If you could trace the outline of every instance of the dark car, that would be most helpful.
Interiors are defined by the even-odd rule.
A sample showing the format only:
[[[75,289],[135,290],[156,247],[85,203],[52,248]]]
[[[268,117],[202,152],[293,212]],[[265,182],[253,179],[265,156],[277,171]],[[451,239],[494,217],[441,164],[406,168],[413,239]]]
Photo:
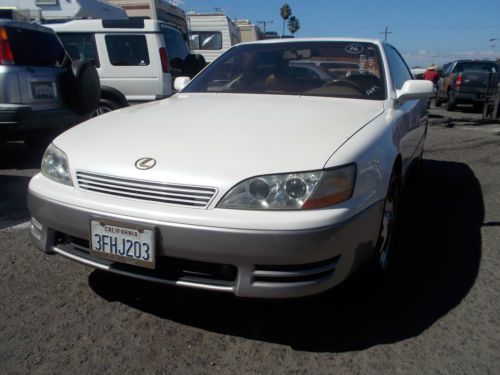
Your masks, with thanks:
[[[448,110],[454,110],[457,104],[473,104],[476,109],[480,110],[483,104],[489,82],[493,79],[495,80],[499,69],[495,62],[486,60],[458,60],[447,65],[443,72],[438,84],[435,105],[440,106],[444,101]]]
[[[0,142],[8,140],[24,140],[29,146],[40,147],[48,143],[56,135],[66,129],[89,118],[97,106],[99,98],[99,82],[96,70],[89,62],[73,63],[56,35],[51,29],[35,24],[0,19]]]

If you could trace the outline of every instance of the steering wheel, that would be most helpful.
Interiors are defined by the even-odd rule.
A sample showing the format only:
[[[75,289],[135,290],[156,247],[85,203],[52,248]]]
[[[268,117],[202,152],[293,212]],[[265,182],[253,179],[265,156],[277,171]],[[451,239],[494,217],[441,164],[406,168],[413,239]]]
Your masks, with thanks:
[[[365,94],[365,91],[360,87],[356,84],[351,81],[344,79],[335,79],[337,80],[333,80],[329,81],[322,85],[322,87],[329,87],[336,86],[347,87],[357,91],[359,93],[363,95]]]

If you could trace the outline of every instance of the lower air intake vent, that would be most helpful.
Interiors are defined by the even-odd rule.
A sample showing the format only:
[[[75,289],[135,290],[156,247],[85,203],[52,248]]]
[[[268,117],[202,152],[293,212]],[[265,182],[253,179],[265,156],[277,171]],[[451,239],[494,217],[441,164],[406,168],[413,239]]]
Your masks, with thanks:
[[[254,277],[254,282],[279,283],[288,283],[318,280],[331,276],[336,269],[340,256],[320,262],[298,265],[281,265],[277,266],[269,265],[256,265],[253,273]]]

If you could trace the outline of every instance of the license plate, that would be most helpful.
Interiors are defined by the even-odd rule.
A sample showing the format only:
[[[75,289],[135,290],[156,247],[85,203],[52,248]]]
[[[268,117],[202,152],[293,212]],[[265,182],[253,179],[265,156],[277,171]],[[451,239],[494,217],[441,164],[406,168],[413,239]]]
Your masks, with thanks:
[[[113,260],[119,262],[131,264],[152,269],[155,267],[155,256],[154,229],[137,225],[130,224],[112,223],[106,221],[96,220],[91,220],[91,230],[90,253],[96,256]]]
[[[54,90],[51,82],[32,82],[32,87],[33,97],[36,99],[49,99],[54,98]]]

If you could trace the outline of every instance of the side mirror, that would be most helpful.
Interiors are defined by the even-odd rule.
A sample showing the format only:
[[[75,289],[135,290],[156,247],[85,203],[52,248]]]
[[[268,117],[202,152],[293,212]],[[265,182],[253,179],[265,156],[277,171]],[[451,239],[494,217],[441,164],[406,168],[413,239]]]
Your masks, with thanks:
[[[432,81],[426,80],[409,80],[405,82],[400,90],[397,90],[397,99],[401,102],[405,102],[411,100],[422,99],[426,99],[432,97],[434,93],[433,92],[434,86]]]
[[[189,77],[181,76],[182,77],[177,77],[174,82],[174,89],[178,91],[182,90],[183,88],[187,86],[191,79]]]

